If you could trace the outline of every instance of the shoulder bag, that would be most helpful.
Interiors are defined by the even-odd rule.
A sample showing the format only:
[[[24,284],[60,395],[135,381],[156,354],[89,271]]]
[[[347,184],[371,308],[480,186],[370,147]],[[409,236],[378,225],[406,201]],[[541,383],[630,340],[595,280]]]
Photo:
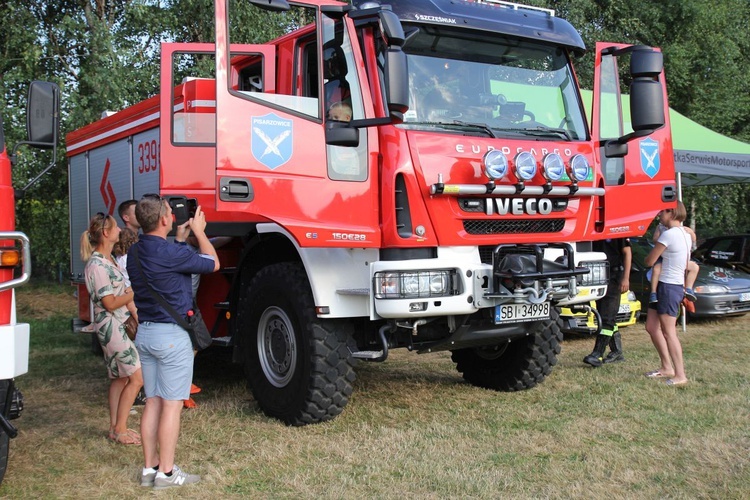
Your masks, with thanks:
[[[140,263],[137,246],[135,244],[131,249],[133,258],[138,268],[151,295],[176,322],[181,327],[189,333],[194,349],[199,351],[211,346],[213,339],[203,320],[201,313],[193,300],[193,308],[189,311],[185,317],[178,314],[175,310],[161,295],[157,294],[148,281]]]

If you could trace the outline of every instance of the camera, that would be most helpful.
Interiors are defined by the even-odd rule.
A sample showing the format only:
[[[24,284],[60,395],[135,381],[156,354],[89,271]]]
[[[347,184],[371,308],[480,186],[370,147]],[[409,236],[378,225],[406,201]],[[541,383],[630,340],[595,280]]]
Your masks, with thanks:
[[[194,217],[198,205],[196,198],[187,198],[184,196],[168,196],[168,201],[173,213],[175,225],[178,226],[183,224],[190,219]]]

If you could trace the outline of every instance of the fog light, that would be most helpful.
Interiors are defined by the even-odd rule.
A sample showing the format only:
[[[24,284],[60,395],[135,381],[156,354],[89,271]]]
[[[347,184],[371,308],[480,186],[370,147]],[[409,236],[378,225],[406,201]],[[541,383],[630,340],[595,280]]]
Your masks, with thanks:
[[[485,174],[490,180],[499,180],[506,176],[508,169],[508,160],[504,153],[499,150],[489,150],[484,156],[482,160]]]
[[[568,174],[571,180],[578,182],[583,181],[587,179],[589,175],[590,169],[589,163],[585,156],[577,154],[570,161]]]
[[[413,302],[409,304],[409,311],[412,312],[416,312],[425,311],[427,303],[425,302]]]
[[[532,179],[536,175],[537,169],[536,160],[532,154],[526,151],[522,151],[516,155],[514,160],[515,168],[515,174],[519,181],[527,181]]]
[[[456,295],[458,291],[458,282],[456,270],[399,271],[377,272],[374,278],[374,287],[375,297],[381,299],[418,298],[438,297]]]
[[[564,163],[562,157],[556,153],[550,153],[545,156],[543,162],[543,174],[546,179],[550,181],[558,181],[562,176],[565,171]]]

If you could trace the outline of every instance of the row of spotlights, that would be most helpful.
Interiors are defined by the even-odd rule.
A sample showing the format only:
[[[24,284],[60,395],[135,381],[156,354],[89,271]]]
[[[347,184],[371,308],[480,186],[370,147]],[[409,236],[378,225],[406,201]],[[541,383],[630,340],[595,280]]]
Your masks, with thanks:
[[[542,174],[547,181],[559,181],[567,170],[569,179],[578,182],[587,179],[590,171],[590,166],[586,157],[580,154],[573,156],[567,166],[560,155],[556,153],[549,153],[542,159]],[[499,150],[490,150],[483,157],[483,165],[485,173],[489,179],[495,181],[504,178],[509,172],[509,162],[505,154]],[[514,174],[519,181],[524,182],[533,179],[537,172],[538,167],[536,159],[530,152],[522,151],[517,154],[513,160]]]

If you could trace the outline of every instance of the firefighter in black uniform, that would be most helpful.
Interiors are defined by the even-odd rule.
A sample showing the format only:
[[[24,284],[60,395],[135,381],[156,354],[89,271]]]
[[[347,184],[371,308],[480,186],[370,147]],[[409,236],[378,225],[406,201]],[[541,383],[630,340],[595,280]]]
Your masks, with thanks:
[[[596,306],[601,318],[601,330],[596,338],[594,350],[582,361],[594,367],[598,367],[605,363],[624,361],[621,338],[616,322],[616,316],[619,309],[621,294],[629,290],[629,276],[631,267],[632,255],[630,242],[628,238],[594,241],[593,250],[604,252],[610,265],[610,276],[606,295],[597,301]],[[603,354],[609,344],[610,352],[605,358]]]

